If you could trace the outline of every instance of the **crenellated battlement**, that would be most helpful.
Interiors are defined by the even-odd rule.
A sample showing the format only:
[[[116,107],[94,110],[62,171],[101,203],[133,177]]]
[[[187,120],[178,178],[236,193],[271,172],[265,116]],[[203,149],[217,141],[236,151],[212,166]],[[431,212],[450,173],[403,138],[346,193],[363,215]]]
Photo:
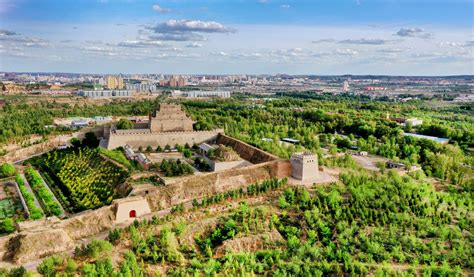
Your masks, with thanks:
[[[224,129],[203,130],[197,131],[180,131],[158,132],[151,132],[150,130],[146,129],[129,129],[127,130],[110,130],[110,135],[113,136],[129,135],[152,134],[176,135],[183,134],[188,134],[199,133],[203,134],[208,133],[224,133]]]

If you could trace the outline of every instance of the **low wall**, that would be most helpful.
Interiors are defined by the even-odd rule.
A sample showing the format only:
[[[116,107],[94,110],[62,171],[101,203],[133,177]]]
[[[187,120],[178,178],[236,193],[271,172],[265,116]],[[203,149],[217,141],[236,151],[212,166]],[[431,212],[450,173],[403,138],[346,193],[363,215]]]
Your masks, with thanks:
[[[94,132],[98,138],[104,135],[104,126],[97,126],[95,127],[87,127],[82,129],[76,132],[69,134],[60,135],[52,137],[49,137],[47,141],[37,144],[32,145],[24,148],[14,150],[9,152],[5,155],[0,157],[0,163],[8,162],[12,162],[17,163],[22,161],[35,155],[41,154],[45,152],[49,151],[70,141],[74,136],[80,139],[84,138],[84,134],[87,132]]]
[[[216,140],[217,144],[221,144],[232,147],[242,158],[254,164],[272,161],[280,159],[276,156],[275,156],[264,151],[239,140],[220,133]]]
[[[21,202],[23,208],[28,218],[30,217],[30,212],[28,207],[25,201],[22,193],[21,192],[17,183],[12,181],[13,182],[7,182],[7,186],[9,184],[13,184],[16,190]]]
[[[136,149],[140,147],[147,148],[145,147],[150,146],[155,149],[158,145],[163,148],[167,145],[173,146],[177,144],[183,145],[187,143],[192,146],[194,143],[199,144],[203,142],[216,139],[219,133],[223,132],[222,128],[209,131],[169,132],[153,133],[149,132],[117,133],[110,133],[108,141],[108,149],[114,149],[121,146],[129,145]]]

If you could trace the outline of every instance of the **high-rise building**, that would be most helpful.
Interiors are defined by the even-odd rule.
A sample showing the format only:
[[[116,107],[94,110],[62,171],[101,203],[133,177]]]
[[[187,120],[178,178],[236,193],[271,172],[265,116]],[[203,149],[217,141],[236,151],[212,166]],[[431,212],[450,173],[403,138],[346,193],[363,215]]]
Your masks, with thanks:
[[[105,85],[107,89],[111,90],[116,89],[120,90],[124,89],[124,82],[122,78],[115,76],[107,76],[105,80]]]
[[[161,86],[178,87],[182,87],[186,86],[186,79],[182,77],[174,77],[174,76],[168,80],[160,80],[160,84]]]
[[[349,91],[349,85],[348,81],[344,81],[343,84],[343,91],[345,92]]]

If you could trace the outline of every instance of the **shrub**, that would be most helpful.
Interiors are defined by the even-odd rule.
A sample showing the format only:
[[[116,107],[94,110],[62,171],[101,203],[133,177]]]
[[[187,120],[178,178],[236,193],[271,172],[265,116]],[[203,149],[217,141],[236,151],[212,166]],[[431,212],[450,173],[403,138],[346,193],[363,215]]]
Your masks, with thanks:
[[[120,119],[116,126],[118,130],[123,129],[131,129],[133,128],[133,124],[130,120],[122,118],[123,119]]]
[[[101,240],[94,240],[87,246],[86,253],[88,257],[96,259],[101,257],[105,257],[110,255],[113,249],[113,247],[111,243],[107,241]]]
[[[113,244],[119,240],[121,236],[121,229],[112,229],[114,230],[110,230],[107,238],[109,242]]]
[[[101,147],[99,148],[98,148],[100,153],[113,160],[123,165],[129,169],[129,170],[133,169],[133,166],[131,162],[127,159],[123,153],[123,151],[119,149],[111,150],[109,150]]]
[[[16,170],[14,166],[12,164],[8,163],[5,163],[0,166],[0,177],[8,177],[12,176],[16,174]]]
[[[7,233],[11,233],[16,230],[15,229],[14,220],[11,218],[8,218],[4,219],[1,226],[2,226],[2,230]]]
[[[37,271],[41,274],[48,277],[51,276],[55,276],[56,268],[56,266],[61,265],[63,261],[60,257],[56,256],[52,256],[43,260],[37,267]]]
[[[192,168],[189,164],[181,162],[181,160],[168,160],[164,159],[160,165],[160,170],[164,173],[166,177],[170,177],[186,175],[194,173]]]

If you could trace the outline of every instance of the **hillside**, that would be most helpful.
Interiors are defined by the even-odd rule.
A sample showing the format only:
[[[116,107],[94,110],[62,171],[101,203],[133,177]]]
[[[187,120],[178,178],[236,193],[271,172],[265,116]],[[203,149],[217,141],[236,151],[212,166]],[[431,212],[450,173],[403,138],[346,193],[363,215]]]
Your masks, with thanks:
[[[107,241],[94,241],[83,249],[77,249],[71,258],[55,256],[47,259],[38,267],[38,271],[49,276],[59,273],[109,276],[113,274],[138,276],[138,272],[155,275],[217,274],[223,276],[253,273],[259,275],[291,276],[326,275],[392,275],[397,273],[441,276],[471,274],[474,265],[472,261],[472,193],[451,189],[447,192],[437,191],[430,185],[407,176],[399,176],[394,170],[384,174],[370,175],[366,173],[348,171],[341,176],[341,183],[310,188],[292,187],[284,181],[270,180],[250,187],[246,192],[238,191],[218,195],[194,202],[192,210],[177,206],[172,209],[172,214],[161,218],[155,217],[136,222],[125,229],[111,231]]]

